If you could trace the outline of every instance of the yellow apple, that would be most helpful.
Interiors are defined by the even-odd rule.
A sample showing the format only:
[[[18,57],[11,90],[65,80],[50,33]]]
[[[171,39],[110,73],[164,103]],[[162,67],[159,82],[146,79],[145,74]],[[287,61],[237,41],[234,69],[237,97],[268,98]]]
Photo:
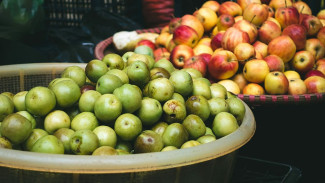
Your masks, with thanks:
[[[291,79],[297,79],[295,78],[301,79],[301,78],[300,74],[296,71],[292,70],[286,70],[284,73],[289,81]]]
[[[307,88],[306,85],[302,79],[298,78],[292,78],[294,79],[289,79],[289,81],[288,94],[293,95],[298,95],[305,94],[307,92]]]
[[[263,87],[259,84],[255,83],[250,83],[246,85],[243,89],[243,94],[250,95],[264,95],[265,93],[265,91]]]
[[[250,82],[256,83],[260,83],[264,82],[264,80],[267,74],[270,72],[267,64],[266,61],[258,59],[254,59],[247,61],[245,65],[244,64],[243,73],[245,78]]]
[[[227,90],[227,91],[231,92],[235,94],[240,94],[240,89],[237,83],[230,79],[224,79],[226,80],[222,80],[216,83],[223,85],[221,86],[224,86]]]
[[[194,16],[198,18],[198,19],[202,24],[204,28],[204,32],[208,32],[212,30],[217,23],[218,17],[216,13],[216,12],[209,8],[202,7],[193,13]]]

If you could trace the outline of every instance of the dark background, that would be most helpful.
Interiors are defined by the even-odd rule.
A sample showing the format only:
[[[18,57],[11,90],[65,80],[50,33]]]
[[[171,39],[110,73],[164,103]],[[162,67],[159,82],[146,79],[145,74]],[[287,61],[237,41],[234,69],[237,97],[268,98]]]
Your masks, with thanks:
[[[107,11],[107,7],[99,6],[100,8],[86,11],[83,19],[79,20],[80,26],[67,26],[50,25],[47,21],[46,7],[43,14],[36,18],[33,26],[21,27],[14,24],[10,35],[0,37],[0,65],[27,63],[54,62],[82,62],[86,63],[94,58],[94,49],[97,43],[111,36],[117,31],[141,29],[148,28],[143,19],[140,0],[129,0],[125,9],[118,13]],[[242,155],[271,161],[278,162],[297,167],[302,171],[302,177],[301,182],[325,182],[325,174],[323,173],[325,161],[324,140],[324,120],[325,104],[321,102],[312,104],[304,103],[288,105],[282,104],[276,104],[269,106],[250,106],[255,116],[257,127],[255,135],[250,142],[240,149],[239,154]],[[179,17],[185,14],[191,14],[206,1],[201,0],[175,0],[175,16]],[[321,1],[306,1],[310,6],[314,14],[318,12],[321,8]],[[9,18],[4,13],[0,11],[0,23],[0,34],[4,29],[4,20]]]

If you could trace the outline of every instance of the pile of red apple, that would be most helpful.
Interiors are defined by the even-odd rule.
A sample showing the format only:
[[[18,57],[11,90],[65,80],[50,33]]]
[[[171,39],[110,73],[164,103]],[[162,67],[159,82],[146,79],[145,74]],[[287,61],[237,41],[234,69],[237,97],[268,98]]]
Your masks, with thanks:
[[[174,17],[161,31],[152,46],[155,60],[164,59],[170,60],[177,69],[192,67],[198,70],[212,82],[217,82],[222,84],[230,91],[236,94],[260,95],[265,94],[270,94],[274,95],[283,94],[293,95],[311,93],[325,93],[325,26],[325,9],[312,13],[311,8],[304,1],[280,0],[243,0],[219,2],[210,0],[206,2],[192,14],[187,14],[181,17]]]

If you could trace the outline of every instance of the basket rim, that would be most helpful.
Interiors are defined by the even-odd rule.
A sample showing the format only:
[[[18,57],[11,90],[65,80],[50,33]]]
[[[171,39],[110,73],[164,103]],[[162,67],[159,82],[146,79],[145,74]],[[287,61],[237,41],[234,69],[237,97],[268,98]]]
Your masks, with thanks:
[[[101,41],[95,46],[94,55],[96,59],[101,60],[104,56],[104,52],[107,47],[111,44],[112,44],[113,40],[113,36],[111,36]],[[158,33],[160,32],[162,28],[150,28],[148,29],[142,29],[134,30],[138,33],[149,33],[151,32]]]

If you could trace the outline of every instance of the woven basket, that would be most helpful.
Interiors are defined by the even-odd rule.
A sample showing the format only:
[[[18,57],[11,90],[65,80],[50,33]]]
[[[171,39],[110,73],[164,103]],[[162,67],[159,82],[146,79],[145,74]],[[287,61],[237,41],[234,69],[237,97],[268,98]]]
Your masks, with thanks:
[[[113,43],[113,37],[110,37],[98,43],[95,48],[94,53],[95,58],[99,59],[100,60],[108,53],[116,51],[113,46],[112,41]],[[136,30],[137,33],[149,33],[147,32],[156,33],[160,33],[161,29],[162,28],[153,28],[149,29],[146,29]]]
[[[245,103],[246,111],[242,124],[236,131],[226,136],[208,144],[204,144],[195,147],[165,152],[110,156],[72,155],[47,154],[0,148],[0,182],[45,182],[49,183],[66,182],[95,182],[99,183],[103,182],[126,183],[179,182],[200,182],[204,176],[205,182],[222,183],[228,182],[231,178],[238,149],[245,145],[253,136],[256,128],[254,116],[249,107]],[[47,86],[52,79],[59,77],[61,72],[67,67],[73,65],[79,66],[84,69],[87,64],[69,63],[38,63],[36,64],[20,64],[16,65],[0,66],[0,88],[1,92],[16,92],[26,90],[36,86]]]
[[[310,103],[308,104],[316,103],[320,103],[325,102],[325,93],[317,93],[315,94],[291,95],[259,95],[261,96],[238,94],[237,96],[244,101],[250,106],[268,105],[279,104],[299,104]],[[100,60],[104,57],[104,55],[110,52],[114,52],[114,49],[112,45],[112,37],[110,37],[106,39],[97,44],[95,48],[95,57]],[[162,28],[154,28],[156,29],[151,29],[135,30],[139,33],[150,32],[159,33],[161,29]]]

